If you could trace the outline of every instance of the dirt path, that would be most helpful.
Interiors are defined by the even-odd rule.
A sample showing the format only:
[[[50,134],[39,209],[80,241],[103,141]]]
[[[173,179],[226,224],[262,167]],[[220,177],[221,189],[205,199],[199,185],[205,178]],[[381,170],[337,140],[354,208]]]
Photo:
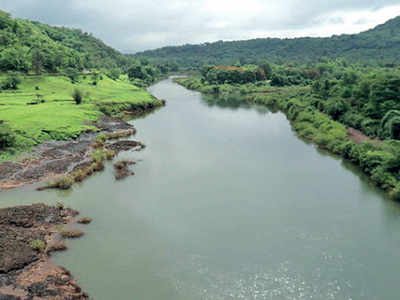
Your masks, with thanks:
[[[349,139],[358,144],[360,144],[364,142],[381,142],[381,140],[377,139],[372,139],[360,131],[350,127],[347,127],[347,131],[349,136]]]

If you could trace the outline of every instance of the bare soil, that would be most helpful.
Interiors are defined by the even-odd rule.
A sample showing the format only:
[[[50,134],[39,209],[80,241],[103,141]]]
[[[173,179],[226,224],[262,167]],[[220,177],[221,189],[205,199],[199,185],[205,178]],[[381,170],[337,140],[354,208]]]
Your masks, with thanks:
[[[358,144],[360,144],[364,142],[381,142],[381,140],[377,139],[372,139],[360,131],[350,127],[348,127],[347,130],[349,138],[349,139]]]

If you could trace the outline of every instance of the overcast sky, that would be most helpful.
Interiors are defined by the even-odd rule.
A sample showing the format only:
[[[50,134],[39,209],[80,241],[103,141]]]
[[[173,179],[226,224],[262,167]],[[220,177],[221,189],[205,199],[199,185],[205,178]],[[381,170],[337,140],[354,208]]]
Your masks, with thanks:
[[[344,33],[357,33],[368,29],[400,15],[400,0],[234,0],[71,0],[0,0],[0,9],[10,12],[13,16],[35,20],[54,25],[61,25],[80,28],[102,39],[108,44],[126,53],[130,53],[170,45],[209,42],[220,40],[235,40],[265,37],[327,36]]]

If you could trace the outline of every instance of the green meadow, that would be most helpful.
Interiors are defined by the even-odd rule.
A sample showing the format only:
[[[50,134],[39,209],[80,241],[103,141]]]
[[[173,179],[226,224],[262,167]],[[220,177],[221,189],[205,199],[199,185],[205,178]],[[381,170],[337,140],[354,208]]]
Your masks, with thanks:
[[[50,139],[63,140],[78,137],[84,130],[97,130],[87,122],[96,120],[105,113],[116,113],[122,109],[133,108],[137,105],[144,105],[158,101],[145,90],[132,85],[126,76],[114,81],[105,75],[101,75],[95,86],[91,75],[80,76],[77,83],[72,83],[70,78],[62,76],[27,76],[22,78],[17,90],[1,91],[0,96],[0,118],[16,134],[16,141],[15,146],[0,153],[0,161],[9,159],[33,146]],[[75,89],[79,89],[83,96],[83,102],[77,106],[72,96]],[[0,82],[4,80],[6,76],[0,76]]]

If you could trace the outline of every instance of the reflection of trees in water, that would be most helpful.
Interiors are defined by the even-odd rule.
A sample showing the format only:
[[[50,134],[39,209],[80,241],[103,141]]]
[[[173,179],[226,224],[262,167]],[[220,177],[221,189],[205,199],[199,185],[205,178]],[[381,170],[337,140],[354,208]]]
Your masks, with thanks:
[[[155,113],[156,112],[163,107],[157,107],[152,110],[146,111],[139,114],[131,114],[127,113],[123,118],[129,121],[130,120],[134,120],[143,119],[150,115]]]
[[[234,110],[240,109],[253,110],[261,115],[265,115],[269,113],[277,113],[278,111],[277,109],[269,108],[265,106],[261,105],[252,104],[248,102],[248,98],[240,93],[228,93],[230,94],[212,95],[202,95],[202,102],[209,107],[216,107],[229,109]]]
[[[373,181],[362,171],[360,167],[347,160],[342,160],[341,165],[343,167],[354,175],[359,179],[360,188],[360,192],[365,199],[366,199],[372,196],[377,201],[382,200],[380,206],[385,217],[381,219],[390,227],[388,228],[393,228],[394,224],[398,229],[398,223],[400,215],[400,205],[398,202],[391,200],[385,192],[377,187]]]
[[[360,193],[363,199],[368,199],[375,201],[381,200],[380,206],[385,217],[384,220],[386,225],[391,226],[392,229],[394,225],[398,224],[400,215],[400,203],[397,202],[390,199],[386,193],[375,185],[371,178],[362,171],[361,168],[350,161],[344,159],[340,156],[332,153],[328,151],[315,146],[318,155],[339,161],[341,161],[340,165],[359,179]],[[298,138],[308,145],[316,145],[313,142],[298,136]]]

